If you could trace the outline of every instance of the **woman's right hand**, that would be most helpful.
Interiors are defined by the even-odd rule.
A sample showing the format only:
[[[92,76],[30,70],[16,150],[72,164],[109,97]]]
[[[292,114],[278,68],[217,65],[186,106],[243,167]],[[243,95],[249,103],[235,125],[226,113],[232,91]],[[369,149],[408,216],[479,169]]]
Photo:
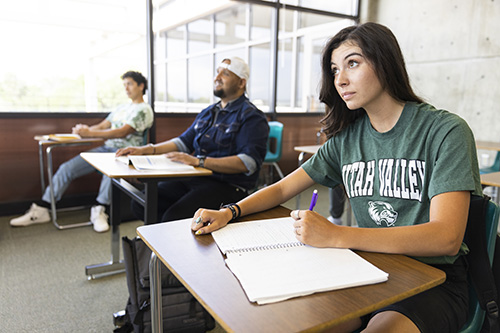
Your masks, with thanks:
[[[125,147],[127,148],[122,148],[117,150],[115,156],[118,157],[124,155],[143,155],[143,148],[141,147]]]
[[[232,217],[232,213],[228,208],[224,208],[220,210],[213,210],[200,208],[196,212],[194,216],[192,221],[191,228],[195,233],[197,235],[207,234],[226,226]]]

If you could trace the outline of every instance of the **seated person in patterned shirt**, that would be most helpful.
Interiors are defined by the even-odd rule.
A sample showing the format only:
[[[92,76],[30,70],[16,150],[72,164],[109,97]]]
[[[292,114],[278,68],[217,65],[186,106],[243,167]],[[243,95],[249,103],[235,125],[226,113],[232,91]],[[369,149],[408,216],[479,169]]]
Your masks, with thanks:
[[[104,145],[91,149],[90,152],[115,152],[120,148],[143,143],[143,133],[153,125],[154,115],[151,106],[144,101],[143,97],[147,88],[147,79],[139,72],[129,71],[122,75],[123,84],[127,95],[131,102],[119,106],[102,121],[96,125],[90,126],[83,124],[78,124],[73,127],[73,133],[85,138],[97,137],[106,139]],[[97,170],[78,155],[60,166],[52,179],[55,200],[59,201],[70,183],[75,179]],[[110,202],[111,179],[103,175],[95,204],[91,209],[90,219],[96,232],[106,232],[109,228],[108,217],[105,211]],[[49,187],[47,187],[40,202],[32,204],[30,209],[23,215],[10,221],[10,226],[27,226],[32,224],[49,222],[51,218],[49,211],[51,200]]]

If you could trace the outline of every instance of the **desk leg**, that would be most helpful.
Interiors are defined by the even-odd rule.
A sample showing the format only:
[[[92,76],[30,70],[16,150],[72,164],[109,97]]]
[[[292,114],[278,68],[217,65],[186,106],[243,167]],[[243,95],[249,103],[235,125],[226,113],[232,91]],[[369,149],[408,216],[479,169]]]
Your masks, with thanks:
[[[104,276],[121,273],[125,271],[125,266],[123,260],[120,260],[120,233],[119,228],[121,220],[120,201],[121,203],[121,190],[115,183],[117,179],[112,179],[110,216],[111,228],[111,261],[106,263],[86,266],[86,274],[89,280]]]
[[[305,152],[301,152],[299,155],[298,160],[298,167],[300,167],[303,163],[304,158],[305,154]],[[300,192],[296,197],[296,209],[299,210],[300,208]]]
[[[150,261],[149,265],[149,269],[151,285],[150,291],[151,305],[151,319],[152,333],[158,333],[163,332],[162,309],[162,298],[161,275],[161,270],[160,265],[161,263],[154,252],[152,252]]]
[[[144,220],[145,224],[151,224],[159,222],[157,214],[158,198],[158,182],[156,181],[145,182],[145,192],[144,215],[145,213]]]
[[[44,167],[44,163],[43,148],[42,140],[38,142],[39,146],[39,158],[40,174],[41,186],[42,196],[44,193],[45,189],[46,185],[45,187]]]
[[[52,221],[55,227],[60,230],[73,228],[92,225],[92,222],[89,221],[87,222],[78,223],[66,225],[59,225],[57,222],[57,218],[56,201],[53,188],[53,181],[52,183],[53,173],[52,150],[55,146],[51,146],[46,149],[47,157],[47,167],[48,177],[50,192],[51,205]]]

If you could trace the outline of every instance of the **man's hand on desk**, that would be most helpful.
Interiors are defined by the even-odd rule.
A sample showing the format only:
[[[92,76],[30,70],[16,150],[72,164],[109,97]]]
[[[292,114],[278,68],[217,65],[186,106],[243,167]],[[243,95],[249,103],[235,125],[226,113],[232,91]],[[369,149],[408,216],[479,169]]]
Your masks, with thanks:
[[[166,157],[175,162],[179,162],[188,165],[196,167],[199,166],[199,160],[197,157],[181,152],[171,152],[166,154]]]
[[[143,146],[145,147],[129,147],[118,149],[115,156],[117,157],[127,155],[142,155],[147,154],[146,150],[149,149],[153,149],[152,148],[148,146]],[[151,150],[151,154],[153,153],[152,150]]]

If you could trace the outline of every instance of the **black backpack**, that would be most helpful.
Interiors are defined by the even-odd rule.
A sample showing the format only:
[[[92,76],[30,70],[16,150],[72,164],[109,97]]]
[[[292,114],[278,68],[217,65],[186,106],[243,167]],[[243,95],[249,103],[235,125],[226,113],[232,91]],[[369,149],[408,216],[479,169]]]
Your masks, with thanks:
[[[468,221],[464,241],[470,249],[467,259],[469,266],[469,281],[472,285],[476,293],[477,298],[481,307],[486,313],[485,318],[481,332],[500,332],[499,312],[498,305],[500,286],[500,241],[497,233],[496,240],[495,251],[493,259],[493,264],[491,267],[487,250],[486,233],[486,215],[488,203],[490,199],[488,196],[472,196],[469,211]]]
[[[123,236],[122,242],[129,297],[126,307],[124,321],[114,332],[130,332],[135,331],[136,333],[151,332],[150,282],[149,277],[149,263],[152,252],[139,237],[132,239]],[[205,332],[215,327],[215,321],[210,315],[168,269],[165,265],[161,264],[163,329],[169,332]]]

